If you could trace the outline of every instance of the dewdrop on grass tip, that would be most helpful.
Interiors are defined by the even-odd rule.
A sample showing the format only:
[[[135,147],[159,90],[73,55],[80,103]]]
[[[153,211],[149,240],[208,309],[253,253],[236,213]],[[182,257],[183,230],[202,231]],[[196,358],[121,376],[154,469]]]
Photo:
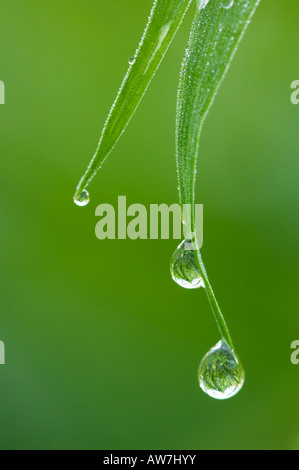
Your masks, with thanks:
[[[222,339],[205,355],[200,364],[198,372],[199,383],[202,390],[208,395],[213,398],[221,400],[231,398],[239,392],[243,386],[245,378],[245,374],[244,369],[238,357],[224,339]]]
[[[199,268],[196,252],[193,248],[192,241],[184,240],[178,247],[172,256],[170,268],[172,279],[179,285],[184,288],[189,289],[193,289],[203,287],[205,287]]]
[[[74,197],[74,201],[76,205],[81,207],[85,206],[89,203],[90,199],[90,196],[87,190],[83,190],[78,196]]]

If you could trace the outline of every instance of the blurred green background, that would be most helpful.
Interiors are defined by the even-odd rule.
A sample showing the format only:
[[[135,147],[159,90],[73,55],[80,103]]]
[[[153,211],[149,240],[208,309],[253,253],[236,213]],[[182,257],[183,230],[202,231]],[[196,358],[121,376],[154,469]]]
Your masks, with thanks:
[[[6,104],[0,107],[1,189],[1,304],[0,339],[5,342],[7,364],[0,367],[0,449],[299,449],[299,412],[298,401],[299,367],[290,363],[290,343],[298,338],[298,235],[299,107],[290,103],[290,83],[298,78],[298,1],[263,0],[230,70],[203,130],[199,161],[197,201],[204,204],[204,236],[203,257],[238,351],[246,367],[246,386],[236,398],[219,403],[200,392],[197,380],[197,367],[203,355],[220,337],[203,291],[184,291],[172,282],[169,272],[169,260],[177,244],[176,240],[100,241],[95,237],[95,206],[104,202],[116,205],[118,195],[127,195],[128,204],[177,203],[177,188],[174,149],[174,122],[178,73],[193,15],[192,8],[130,126],[90,188],[91,204],[80,209],[71,202],[75,187],[95,149],[102,126],[146,23],[153,0],[52,0],[5,1],[1,3],[0,30],[0,79],[6,84]]]

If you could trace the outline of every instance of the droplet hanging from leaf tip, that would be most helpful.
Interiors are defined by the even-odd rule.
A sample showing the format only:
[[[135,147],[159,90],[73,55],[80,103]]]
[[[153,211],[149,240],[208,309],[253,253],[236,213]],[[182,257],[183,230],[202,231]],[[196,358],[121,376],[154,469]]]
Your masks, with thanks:
[[[188,240],[184,240],[178,247],[174,253],[172,257],[170,268],[171,272],[172,279],[179,285],[184,288],[188,289],[192,289],[201,287],[205,287],[203,279],[202,279],[198,263],[196,252],[193,248],[192,242]]]
[[[230,398],[237,394],[243,386],[245,378],[245,374],[244,369],[237,356],[225,340],[222,339],[205,355],[200,364],[198,372],[199,382],[201,389],[208,395],[213,398],[222,400]]]
[[[90,196],[87,190],[84,189],[80,194],[74,197],[74,201],[76,205],[82,207],[87,205],[90,201]]]

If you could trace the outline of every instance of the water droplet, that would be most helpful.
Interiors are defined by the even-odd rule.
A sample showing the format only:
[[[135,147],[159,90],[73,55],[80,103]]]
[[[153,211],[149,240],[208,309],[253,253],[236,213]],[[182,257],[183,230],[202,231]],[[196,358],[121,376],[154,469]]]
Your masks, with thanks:
[[[78,196],[74,197],[74,200],[75,204],[82,207],[82,206],[86,206],[89,202],[90,201],[90,197],[88,192],[87,190],[83,190]]]
[[[222,0],[221,4],[224,9],[230,9],[234,4],[234,0]]]
[[[200,10],[205,8],[209,2],[209,0],[197,0],[198,6],[198,7]]]
[[[132,65],[134,65],[136,61],[136,58],[135,57],[131,57],[129,60],[129,64]]]
[[[204,287],[204,283],[199,269],[198,260],[196,255],[196,251],[193,250],[192,241],[184,240],[178,247],[174,253],[171,262],[170,271],[171,269],[171,275],[174,281],[179,285],[184,288],[191,289],[202,287]]]
[[[235,353],[230,347],[225,340],[221,340],[205,355],[200,364],[198,372],[200,386],[204,392],[213,398],[220,399],[226,399],[234,396],[240,391],[244,383],[245,375],[243,367]]]

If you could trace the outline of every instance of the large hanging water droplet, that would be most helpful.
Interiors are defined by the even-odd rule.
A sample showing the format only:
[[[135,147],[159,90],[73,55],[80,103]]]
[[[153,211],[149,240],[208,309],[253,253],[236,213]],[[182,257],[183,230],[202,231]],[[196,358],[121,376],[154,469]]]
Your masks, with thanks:
[[[244,383],[245,377],[245,373],[243,367],[235,353],[230,347],[225,340],[221,340],[205,355],[200,364],[198,372],[200,386],[204,392],[213,398],[220,399],[226,399],[234,396],[240,391]]]
[[[90,197],[88,191],[84,189],[78,196],[74,197],[74,200],[75,204],[82,207],[82,206],[86,206],[89,202],[90,201]]]
[[[136,57],[130,57],[129,62],[128,60],[129,64],[130,65],[134,65],[136,61]]]
[[[204,283],[200,273],[198,261],[196,253],[192,248],[192,244],[189,240],[184,240],[178,247],[174,253],[172,258],[170,267],[172,279],[179,285],[184,288],[191,289],[202,287],[204,287]]]

